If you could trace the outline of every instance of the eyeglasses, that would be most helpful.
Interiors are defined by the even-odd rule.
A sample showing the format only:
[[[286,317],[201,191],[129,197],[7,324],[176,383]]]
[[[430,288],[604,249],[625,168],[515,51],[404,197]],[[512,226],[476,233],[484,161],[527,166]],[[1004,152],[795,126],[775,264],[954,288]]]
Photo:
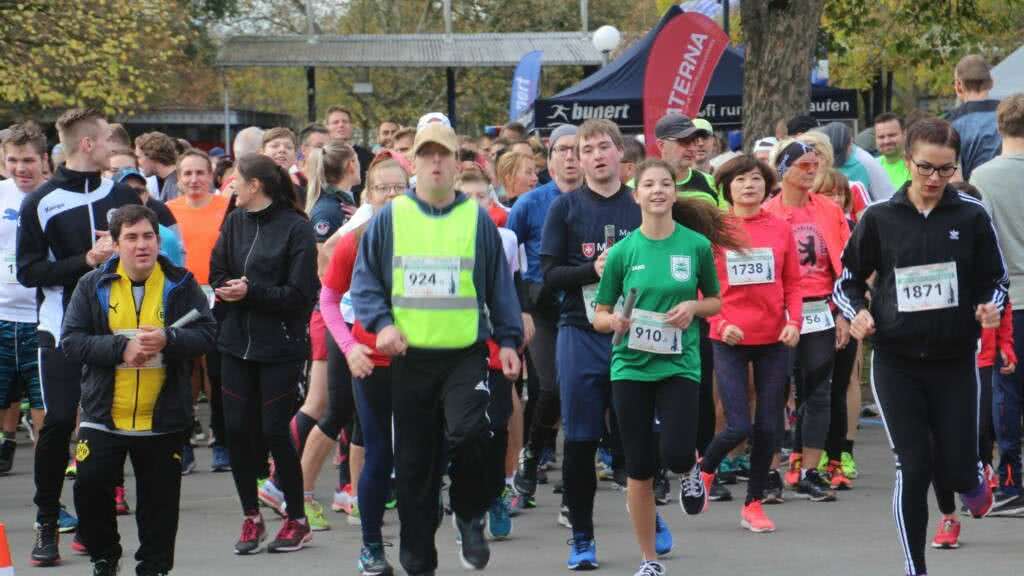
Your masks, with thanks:
[[[937,167],[925,162],[918,162],[915,160],[911,160],[916,167],[919,174],[926,177],[938,172],[939,176],[943,178],[949,178],[957,171],[958,167],[956,164],[949,164]]]
[[[801,161],[794,163],[794,166],[806,172],[809,172],[818,168],[819,165],[819,161]]]
[[[375,193],[395,195],[399,195],[405,192],[407,186],[403,185],[393,184],[395,185],[374,185],[372,189]]]
[[[568,156],[575,155],[576,148],[572,146],[557,146],[553,148],[553,155],[560,156]]]

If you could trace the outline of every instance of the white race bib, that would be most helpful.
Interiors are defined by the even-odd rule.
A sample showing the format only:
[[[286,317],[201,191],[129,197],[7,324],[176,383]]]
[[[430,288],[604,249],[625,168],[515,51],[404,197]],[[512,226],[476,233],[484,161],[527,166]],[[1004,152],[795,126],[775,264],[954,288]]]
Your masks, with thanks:
[[[129,366],[123,363],[118,364],[117,369],[127,369],[131,370],[142,369],[152,369],[163,368],[164,366],[162,353],[158,353],[141,366]],[[130,339],[134,338],[141,330],[136,329],[125,329],[121,330],[115,330],[114,334],[127,336]]]
[[[351,298],[350,292],[346,292],[342,297],[339,305],[342,316],[345,322],[351,325],[355,323],[355,316]]]
[[[774,283],[776,276],[774,254],[772,248],[754,248],[745,252],[731,251],[726,251],[726,266],[729,284],[733,286]]]
[[[588,322],[593,323],[596,316],[596,297],[599,284],[591,284],[581,287],[581,290]],[[622,312],[624,304],[624,300],[621,295],[614,308],[614,312],[618,313]]]
[[[825,331],[835,327],[834,319],[827,300],[805,301],[802,307],[803,322],[800,334],[807,334]]]
[[[214,290],[211,286],[207,285],[201,285],[201,289],[206,296],[208,301],[208,305],[211,309],[215,306],[216,296]]]
[[[0,283],[7,284],[17,284],[18,282],[16,278],[16,254],[13,249],[0,251],[0,264],[2,264],[2,270],[0,270]]]
[[[682,330],[665,322],[666,314],[634,309],[631,318],[631,323],[627,348],[657,354],[680,354],[682,345]]]
[[[898,312],[914,312],[958,307],[958,278],[955,261],[942,263],[899,268],[895,268],[895,277],[897,297]]]
[[[404,263],[404,293],[406,297],[421,298],[455,297],[459,292],[460,258],[405,258]]]

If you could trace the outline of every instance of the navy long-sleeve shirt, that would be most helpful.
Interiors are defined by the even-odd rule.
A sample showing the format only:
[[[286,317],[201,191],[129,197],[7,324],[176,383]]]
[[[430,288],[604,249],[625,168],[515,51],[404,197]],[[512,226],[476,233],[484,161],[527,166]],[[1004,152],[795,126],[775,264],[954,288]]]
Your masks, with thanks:
[[[473,279],[480,311],[479,320],[478,342],[483,342],[492,336],[501,347],[518,348],[522,341],[522,326],[521,311],[515,286],[505,258],[501,239],[496,227],[483,209],[478,209],[478,216]],[[361,240],[350,291],[356,317],[368,331],[375,333],[394,323],[391,307],[393,271],[393,212],[389,204],[374,217]],[[426,215],[445,216],[462,202],[471,201],[460,192],[453,203],[443,208],[435,208],[420,199],[412,191],[407,194]]]

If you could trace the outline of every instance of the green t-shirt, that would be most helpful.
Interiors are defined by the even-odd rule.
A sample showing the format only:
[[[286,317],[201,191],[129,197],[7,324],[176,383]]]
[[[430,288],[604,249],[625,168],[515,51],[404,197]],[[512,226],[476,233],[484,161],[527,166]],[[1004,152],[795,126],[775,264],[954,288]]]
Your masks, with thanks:
[[[613,305],[633,287],[637,290],[637,298],[633,312],[631,329],[620,344],[614,347],[611,365],[611,380],[657,381],[678,375],[699,382],[701,375],[698,324],[696,318],[684,332],[661,322],[650,314],[664,314],[680,303],[697,298],[698,289],[705,295],[718,295],[719,287],[711,243],[706,237],[676,223],[674,234],[663,240],[650,240],[638,229],[613,246],[609,253],[595,300],[597,304]]]
[[[903,157],[897,157],[894,161],[890,161],[886,156],[882,155],[878,159],[880,163],[885,170],[894,188],[899,189],[906,181],[910,179],[910,174]]]

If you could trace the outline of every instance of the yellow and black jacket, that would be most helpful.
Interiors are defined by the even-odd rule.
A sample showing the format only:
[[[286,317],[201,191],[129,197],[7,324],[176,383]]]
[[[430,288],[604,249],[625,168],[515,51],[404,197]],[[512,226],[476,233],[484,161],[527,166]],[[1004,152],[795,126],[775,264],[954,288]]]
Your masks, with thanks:
[[[190,273],[160,255],[157,267],[146,283],[146,290],[141,308],[136,312],[131,283],[116,257],[80,279],[65,315],[61,345],[67,357],[84,363],[81,400],[82,422],[98,424],[117,431],[162,433],[182,431],[190,426],[192,418],[191,383],[192,359],[215,349],[216,324],[208,308],[206,297]],[[130,334],[141,325],[167,327],[193,309],[201,314],[199,319],[182,328],[165,328],[168,341],[161,358],[148,368],[120,367]]]

